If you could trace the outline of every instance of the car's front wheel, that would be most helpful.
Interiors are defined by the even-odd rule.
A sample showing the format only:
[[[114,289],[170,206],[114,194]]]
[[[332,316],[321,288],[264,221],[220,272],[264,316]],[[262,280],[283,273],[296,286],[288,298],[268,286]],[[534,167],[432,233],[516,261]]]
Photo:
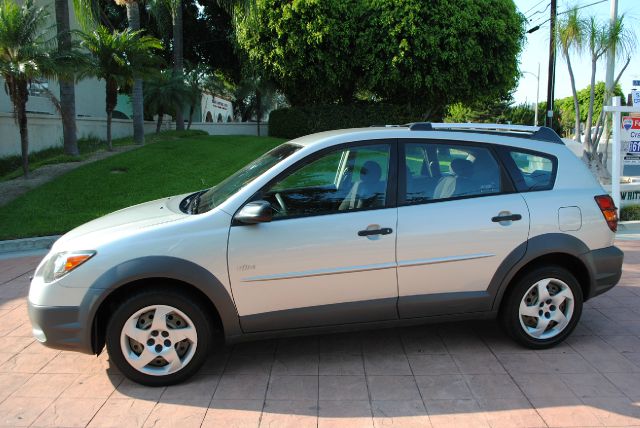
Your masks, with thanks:
[[[174,384],[184,381],[195,373],[206,359],[212,340],[211,322],[205,310],[196,300],[185,294],[166,288],[158,290],[144,290],[136,293],[120,304],[108,322],[106,334],[106,342],[110,359],[125,376],[138,383],[150,386],[158,386]]]
[[[582,310],[583,297],[580,286],[573,274],[560,266],[547,266],[535,269],[521,277],[510,289],[504,302],[501,315],[503,325],[510,336],[518,342],[530,348],[539,349],[551,347],[561,342],[568,336],[578,323]]]

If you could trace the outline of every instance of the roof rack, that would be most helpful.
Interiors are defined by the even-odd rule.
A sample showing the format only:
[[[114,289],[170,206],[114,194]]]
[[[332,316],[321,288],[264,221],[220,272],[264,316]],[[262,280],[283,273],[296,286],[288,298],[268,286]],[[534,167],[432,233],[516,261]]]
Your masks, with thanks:
[[[464,123],[441,123],[417,122],[405,125],[412,131],[430,131],[439,130],[469,132],[480,132],[494,134],[508,133],[512,137],[524,138],[541,140],[560,144],[564,144],[562,140],[553,129],[542,126],[533,126],[500,124],[486,124]]]

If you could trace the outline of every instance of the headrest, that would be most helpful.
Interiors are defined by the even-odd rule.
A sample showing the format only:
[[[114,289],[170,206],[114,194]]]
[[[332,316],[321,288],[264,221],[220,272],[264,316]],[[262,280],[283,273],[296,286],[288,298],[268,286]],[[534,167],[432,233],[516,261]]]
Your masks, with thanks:
[[[379,181],[381,177],[381,168],[376,162],[372,161],[366,161],[361,168],[360,173],[360,180],[364,182],[369,182],[371,183]]]
[[[450,169],[455,175],[465,177],[470,177],[473,172],[473,164],[470,160],[456,158],[456,159],[452,160],[450,165]]]

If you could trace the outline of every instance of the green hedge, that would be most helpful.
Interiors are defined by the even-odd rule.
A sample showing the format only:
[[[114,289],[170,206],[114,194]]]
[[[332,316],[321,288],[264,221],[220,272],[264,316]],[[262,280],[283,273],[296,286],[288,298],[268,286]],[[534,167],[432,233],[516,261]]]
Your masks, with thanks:
[[[636,221],[640,220],[640,205],[628,205],[620,209],[620,221]]]
[[[291,139],[313,133],[330,130],[360,127],[367,127],[373,125],[404,124],[421,120],[420,112],[407,106],[384,104],[357,104],[353,105],[318,105],[303,107],[295,107],[279,109],[271,112],[269,116],[269,136]]]

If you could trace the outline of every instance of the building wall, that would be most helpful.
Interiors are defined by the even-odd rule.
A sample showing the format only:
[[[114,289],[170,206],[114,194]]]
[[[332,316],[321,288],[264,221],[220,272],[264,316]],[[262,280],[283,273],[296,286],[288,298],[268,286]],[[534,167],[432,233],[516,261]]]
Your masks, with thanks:
[[[233,121],[233,106],[231,102],[227,100],[204,93],[203,94],[201,100],[201,122],[214,123],[218,123],[220,118],[222,123]],[[195,117],[193,121],[197,121]]]

